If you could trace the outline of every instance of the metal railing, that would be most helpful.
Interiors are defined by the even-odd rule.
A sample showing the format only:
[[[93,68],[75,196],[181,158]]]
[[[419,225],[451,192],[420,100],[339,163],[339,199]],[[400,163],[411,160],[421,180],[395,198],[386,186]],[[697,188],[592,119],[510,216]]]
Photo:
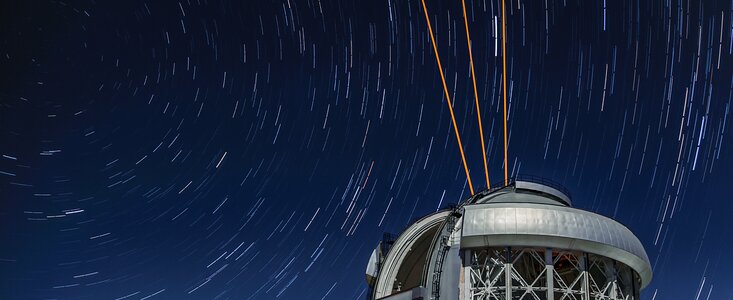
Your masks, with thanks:
[[[479,199],[490,194],[503,189],[510,187],[514,187],[517,181],[530,182],[539,184],[547,186],[557,190],[564,194],[568,199],[572,201],[572,198],[569,189],[557,182],[543,177],[531,175],[518,175],[513,177],[512,177],[505,181],[500,182],[500,186],[495,184],[492,188],[481,191],[463,201],[463,202],[474,203]]]
[[[514,181],[522,181],[536,183],[551,187],[565,194],[568,198],[572,200],[570,190],[558,182],[542,177],[530,175],[518,175],[513,178]]]
[[[445,222],[436,236],[429,251],[430,252],[437,251],[435,264],[433,268],[433,272],[431,277],[432,285],[432,299],[439,300],[440,296],[440,288],[443,265],[447,252],[450,250],[451,246],[449,242],[450,237],[458,220],[462,215],[461,211],[462,205],[454,208],[446,218]],[[423,277],[423,281],[427,281],[427,277],[430,274],[426,274],[429,269],[429,261],[425,268]],[[433,248],[437,245],[437,249]]]

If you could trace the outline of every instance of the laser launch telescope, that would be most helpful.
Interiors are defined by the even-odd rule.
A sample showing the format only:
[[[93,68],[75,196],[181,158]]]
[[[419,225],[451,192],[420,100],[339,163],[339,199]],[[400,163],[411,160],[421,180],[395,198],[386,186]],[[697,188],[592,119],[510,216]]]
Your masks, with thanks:
[[[369,299],[401,300],[406,299],[519,300],[638,300],[640,291],[652,280],[651,265],[642,244],[630,230],[613,219],[572,207],[569,193],[560,185],[535,177],[516,177],[505,186],[478,193],[455,208],[440,211],[421,218],[413,223],[395,239],[385,238],[372,253],[366,271],[366,276],[370,289]]]

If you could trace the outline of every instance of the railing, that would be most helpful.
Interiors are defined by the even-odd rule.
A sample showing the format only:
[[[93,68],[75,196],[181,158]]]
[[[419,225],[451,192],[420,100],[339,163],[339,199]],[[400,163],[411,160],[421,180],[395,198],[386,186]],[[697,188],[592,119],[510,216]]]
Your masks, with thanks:
[[[548,186],[553,188],[565,194],[568,198],[572,200],[570,191],[566,187],[559,183],[555,181],[545,178],[537,176],[529,175],[518,175],[512,180],[517,181],[523,181],[536,183]]]
[[[542,177],[531,175],[519,175],[510,178],[506,181],[502,181],[499,186],[495,184],[492,188],[479,192],[465,200],[463,202],[474,203],[479,199],[487,195],[506,188],[509,187],[514,187],[517,181],[530,182],[544,185],[550,187],[559,191],[565,195],[568,199],[572,201],[572,198],[569,190],[561,184],[555,181]]]
[[[443,265],[447,253],[450,249],[451,245],[449,243],[450,236],[453,232],[458,219],[462,216],[461,210],[463,206],[459,206],[452,209],[451,213],[446,218],[445,222],[436,236],[429,251],[431,253],[437,250],[435,263],[433,267],[432,280],[432,300],[439,300],[440,296],[440,287]],[[424,271],[423,280],[427,281],[427,277],[430,274],[426,274],[429,269],[429,261]],[[437,245],[437,249],[433,248]]]

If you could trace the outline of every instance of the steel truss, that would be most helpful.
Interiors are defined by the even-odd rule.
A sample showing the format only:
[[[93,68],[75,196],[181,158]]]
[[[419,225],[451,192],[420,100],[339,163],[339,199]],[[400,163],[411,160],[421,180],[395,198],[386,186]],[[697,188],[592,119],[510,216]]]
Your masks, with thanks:
[[[464,265],[468,270],[465,295],[471,300],[638,300],[639,277],[627,266],[608,258],[592,254],[554,249],[525,248],[521,249],[504,247],[500,248],[469,249],[464,251]]]

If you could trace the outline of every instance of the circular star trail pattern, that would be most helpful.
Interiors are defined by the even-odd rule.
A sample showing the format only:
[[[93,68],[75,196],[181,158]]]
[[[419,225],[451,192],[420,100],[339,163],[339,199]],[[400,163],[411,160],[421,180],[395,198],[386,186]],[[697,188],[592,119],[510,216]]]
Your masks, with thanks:
[[[369,255],[385,232],[398,233],[414,219],[466,198],[469,194],[420,1],[306,1],[131,1],[17,1],[1,5],[0,45],[0,299],[364,299],[368,291],[363,274]],[[537,175],[560,182],[572,191],[575,206],[619,219],[637,233],[649,253],[655,276],[642,299],[732,299],[729,251],[733,243],[729,216],[733,210],[729,188],[733,176],[730,141],[733,82],[733,1],[604,1],[552,0],[506,2],[509,175]],[[492,185],[503,181],[501,16],[500,1],[466,1]],[[474,183],[483,188],[483,164],[460,1],[426,1]]]

